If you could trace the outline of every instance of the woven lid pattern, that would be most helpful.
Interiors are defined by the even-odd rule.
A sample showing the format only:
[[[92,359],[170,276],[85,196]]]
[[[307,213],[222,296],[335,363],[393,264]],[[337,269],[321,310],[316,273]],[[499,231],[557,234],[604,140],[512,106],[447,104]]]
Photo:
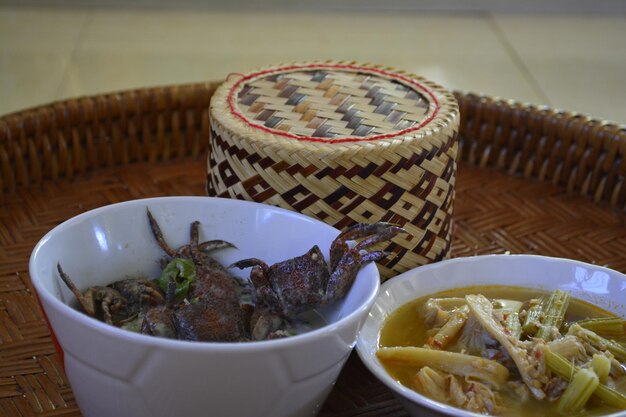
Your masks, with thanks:
[[[456,135],[459,121],[458,106],[451,93],[424,79],[386,68],[352,63],[323,63],[294,65],[265,69],[246,75],[231,76],[214,94],[210,107],[211,135],[207,174],[207,190],[210,195],[250,200],[280,206],[318,218],[340,229],[357,222],[387,221],[402,225],[410,234],[396,236],[391,243],[378,248],[394,254],[379,263],[382,278],[387,278],[420,265],[446,258],[449,253],[457,148]]]
[[[249,82],[238,94],[238,104],[245,116],[254,121],[262,122],[264,126],[306,137],[336,138],[357,137],[367,137],[399,131],[412,127],[424,119],[428,108],[428,101],[418,92],[395,80],[356,72],[341,72],[321,69],[319,70],[305,70],[265,76]]]

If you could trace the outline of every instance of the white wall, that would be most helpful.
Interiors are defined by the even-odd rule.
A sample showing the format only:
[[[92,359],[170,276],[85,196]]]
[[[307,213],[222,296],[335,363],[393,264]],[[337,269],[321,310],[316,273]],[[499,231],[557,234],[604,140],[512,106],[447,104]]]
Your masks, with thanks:
[[[494,12],[551,13],[601,13],[605,14],[626,13],[626,0],[462,0],[177,0],[14,0],[0,0],[0,5],[27,6],[78,6],[101,7],[123,7],[140,8],[144,7],[171,8],[204,8],[226,10],[240,9],[265,10],[277,9],[286,10],[347,11],[373,11],[475,12],[489,11]]]

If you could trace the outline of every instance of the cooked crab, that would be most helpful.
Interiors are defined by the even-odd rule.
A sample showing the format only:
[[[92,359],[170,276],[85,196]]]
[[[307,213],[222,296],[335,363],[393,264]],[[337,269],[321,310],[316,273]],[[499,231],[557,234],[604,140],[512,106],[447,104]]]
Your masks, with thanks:
[[[238,261],[230,266],[242,269],[252,267],[250,278],[255,290],[255,308],[252,318],[252,335],[254,339],[265,339],[281,327],[282,319],[293,317],[300,313],[335,301],[345,296],[351,287],[360,268],[368,263],[382,259],[388,253],[381,251],[365,251],[376,244],[390,239],[406,230],[396,225],[381,222],[373,224],[357,224],[345,230],[332,242],[330,250],[330,270],[320,249],[317,244],[305,254],[270,266],[260,259],[251,258]],[[358,243],[350,246],[349,241],[363,239]]]
[[[107,286],[96,286],[88,288],[84,293],[80,291],[58,263],[57,269],[63,281],[74,294],[85,313],[109,324],[118,324],[137,316],[140,312],[145,311],[152,306],[164,303],[164,298],[153,283],[143,278],[130,278],[115,282]]]
[[[200,341],[234,341],[245,340],[247,336],[244,327],[244,316],[240,304],[235,281],[221,264],[209,255],[210,251],[235,246],[230,243],[222,240],[199,241],[199,221],[192,222],[190,230],[190,243],[173,250],[165,241],[160,227],[148,209],[148,217],[152,231],[159,245],[167,255],[166,262],[176,258],[191,260],[195,267],[195,279],[187,296],[188,302],[181,303],[174,308],[158,307],[147,313],[142,326],[142,332],[167,337],[173,335],[172,324],[178,339]]]
[[[89,315],[111,324],[118,325],[150,335],[196,341],[220,341],[224,342],[268,339],[287,336],[289,325],[298,314],[332,302],[346,296],[360,268],[367,263],[383,258],[387,253],[380,251],[367,252],[373,245],[392,238],[405,230],[389,223],[358,224],[342,232],[330,245],[330,269],[319,247],[315,246],[305,254],[270,266],[258,259],[252,258],[236,262],[231,267],[245,268],[252,267],[250,280],[236,277],[210,255],[212,251],[235,246],[224,240],[199,241],[200,224],[197,220],[190,225],[190,242],[176,249],[168,245],[156,220],[148,209],[147,215],[150,227],[157,243],[166,255],[161,261],[162,269],[161,277],[153,281],[142,279],[124,279],[103,287],[93,287],[81,293],[59,265],[58,269],[62,279],[76,296],[84,311]]]

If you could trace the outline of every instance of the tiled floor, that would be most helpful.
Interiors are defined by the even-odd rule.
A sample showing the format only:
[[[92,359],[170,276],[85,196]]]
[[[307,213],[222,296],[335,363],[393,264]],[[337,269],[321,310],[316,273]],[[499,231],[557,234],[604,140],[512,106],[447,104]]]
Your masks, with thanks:
[[[0,115],[60,99],[138,87],[221,79],[231,72],[244,72],[260,66],[297,60],[348,59],[385,64],[417,73],[454,89],[477,92],[589,114],[626,124],[626,16],[594,15],[587,17],[580,16],[473,13],[469,14],[314,12],[244,12],[197,10],[64,8],[27,8],[0,6]]]

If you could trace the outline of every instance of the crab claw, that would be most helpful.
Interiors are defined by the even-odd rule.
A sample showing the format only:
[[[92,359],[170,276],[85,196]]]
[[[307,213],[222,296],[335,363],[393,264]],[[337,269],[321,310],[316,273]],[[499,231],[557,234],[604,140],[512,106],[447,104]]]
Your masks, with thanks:
[[[255,258],[248,258],[233,263],[228,268],[235,268],[243,269],[251,267],[250,278],[254,287],[253,296],[255,306],[250,313],[248,326],[252,340],[264,340],[281,326],[283,319],[280,317],[281,303],[277,295],[272,288],[270,278],[270,267],[262,260]]]
[[[227,269],[237,268],[242,269],[255,266],[260,266],[263,270],[268,271],[270,267],[265,262],[257,258],[248,258],[241,260],[237,261],[228,266]]]
[[[270,268],[264,261],[256,258],[248,258],[236,262],[230,265],[228,269],[234,268],[245,269],[245,268],[252,267],[250,278],[255,289],[255,305],[271,311],[277,313],[281,311],[281,302],[278,294],[273,290],[270,278],[271,275]]]
[[[209,255],[210,252],[218,249],[227,248],[236,248],[236,246],[229,242],[221,240],[211,240],[198,244],[197,246],[187,245],[178,249],[178,256],[182,256],[184,258],[191,258],[196,265],[203,265],[211,269],[224,270],[224,267],[215,259]]]
[[[330,252],[331,272],[323,302],[328,303],[341,298],[345,296],[351,287],[360,268],[366,264],[380,260],[389,254],[383,251],[365,252],[368,248],[378,243],[389,240],[400,233],[408,233],[401,227],[387,222],[380,222],[372,224],[355,224],[344,231],[332,242]],[[351,248],[347,241],[358,239],[364,239]]]
[[[363,250],[378,243],[388,240],[400,233],[407,233],[407,231],[401,227],[387,222],[379,222],[371,224],[356,224],[348,228],[339,234],[336,239],[332,242],[330,250],[330,264],[331,270],[335,270],[338,264],[346,253],[350,251],[351,249],[347,242],[353,240],[365,238],[352,249]]]

